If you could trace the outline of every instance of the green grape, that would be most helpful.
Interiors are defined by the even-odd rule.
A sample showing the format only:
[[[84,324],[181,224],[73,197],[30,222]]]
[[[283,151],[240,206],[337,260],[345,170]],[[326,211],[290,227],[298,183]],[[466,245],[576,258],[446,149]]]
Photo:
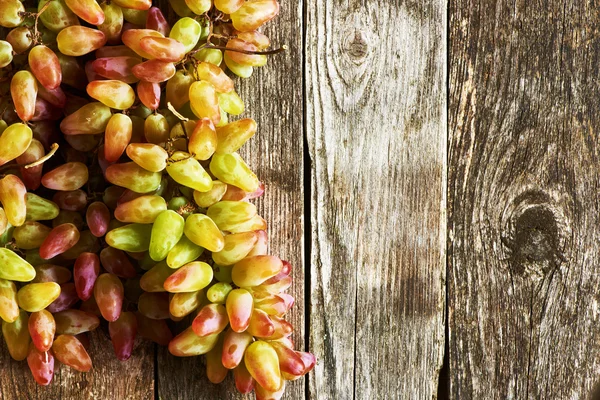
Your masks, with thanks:
[[[110,246],[121,250],[135,252],[140,252],[149,250],[152,226],[144,224],[130,224],[112,230],[108,232],[105,238],[106,241]]]
[[[209,301],[213,303],[224,304],[226,299],[228,295],[233,289],[233,288],[229,283],[225,282],[218,282],[213,285],[208,289],[207,293],[207,297]]]
[[[151,172],[144,169],[133,162],[115,164],[108,167],[105,172],[106,179],[113,184],[124,187],[138,193],[147,193],[156,190],[160,187],[162,175],[158,172]]]
[[[40,20],[45,27],[54,32],[57,33],[70,26],[79,25],[79,21],[76,15],[69,9],[64,0],[40,0],[38,4],[38,11],[40,10],[49,2],[51,3],[39,17]]]
[[[236,92],[232,90],[231,92],[225,93],[220,93],[218,96],[219,100],[219,104],[222,110],[227,113],[233,115],[238,115],[244,112],[245,108],[244,102]]]
[[[2,330],[3,336],[10,354],[12,358],[18,361],[24,360],[27,356],[29,348],[30,340],[31,340],[28,328],[29,317],[26,311],[21,310],[17,319],[11,323],[4,321],[2,323]]]
[[[252,119],[247,118],[232,122],[222,127],[220,127],[216,130],[217,138],[217,144],[216,153],[221,154],[227,154],[236,152],[240,148],[256,133],[257,127],[256,122]]]
[[[213,278],[213,272],[211,267],[203,262],[195,261],[187,264],[176,270],[164,282],[164,289],[172,293],[191,292],[203,289],[209,285]]]
[[[183,235],[179,241],[171,250],[167,256],[166,262],[169,268],[175,269],[179,268],[184,265],[195,260],[202,255],[204,249],[191,241],[184,235]]]
[[[171,210],[167,210],[160,213],[152,225],[152,230],[149,251],[150,257],[156,261],[160,261],[167,257],[168,254],[178,242],[183,234],[185,222],[182,216]]]
[[[184,232],[187,238],[196,244],[212,252],[217,252],[222,250],[224,246],[224,239],[222,234],[212,219],[203,214],[192,214],[186,219]]]
[[[166,169],[168,173],[176,182],[199,191],[207,191],[211,189],[213,182],[211,178],[198,161],[189,154],[184,152],[178,151],[173,154],[170,158]]]
[[[29,192],[25,195],[26,207],[26,220],[31,221],[52,220],[56,218],[59,214],[60,210],[58,206],[53,202],[49,200],[43,198],[33,193]]]
[[[9,42],[4,40],[0,40],[0,68],[3,68],[10,64],[13,60],[13,46]]]
[[[253,67],[249,65],[245,65],[239,64],[232,60],[227,53],[224,53],[223,59],[228,68],[236,75],[243,78],[248,78],[252,75],[253,71]]]
[[[185,3],[192,12],[198,15],[201,15],[207,12],[211,9],[212,5],[212,0],[185,0]]]
[[[36,221],[26,221],[24,224],[16,228],[13,232],[13,236],[16,246],[22,249],[34,249],[40,247],[52,229]]]
[[[240,156],[236,153],[229,154],[215,154],[212,159],[210,165],[210,170],[216,178],[223,182],[237,187],[247,192],[255,192],[259,187],[259,180]]]
[[[109,107],[99,102],[93,102],[84,105],[76,111],[63,119],[60,125],[61,131],[66,135],[99,134],[104,133],[111,117],[112,113]]]
[[[211,218],[222,231],[228,231],[230,227],[250,220],[257,215],[256,207],[254,204],[242,201],[221,201],[207,208],[206,215]]]
[[[206,48],[200,50],[194,54],[194,58],[200,61],[207,62],[218,66],[222,64],[223,58],[223,52],[218,49],[212,49]]]
[[[168,209],[177,212],[185,218],[191,213],[188,212],[184,212],[183,210],[184,208],[189,206],[189,202],[187,198],[183,196],[176,196],[178,197],[174,197],[170,200],[169,201],[168,205]]]
[[[123,26],[124,22],[124,18],[122,8],[115,4],[103,4],[100,6],[105,16],[104,22],[98,25],[98,29],[104,33],[107,39],[108,43],[117,43],[120,41],[121,33]]]
[[[198,206],[203,208],[207,208],[215,204],[220,201],[228,190],[228,186],[224,183],[217,180],[213,182],[213,187],[208,191],[204,192],[194,191],[193,196],[194,200]]]
[[[148,116],[145,120],[144,125],[144,136],[147,142],[158,145],[166,143],[169,138],[170,131],[168,122],[166,118],[161,114],[153,114]],[[170,82],[174,79],[172,78],[167,82]],[[173,77],[175,78],[179,72]],[[169,84],[167,83],[167,89]]]
[[[147,18],[148,12],[147,10],[140,10],[128,8],[122,8],[123,16],[125,20],[133,24],[140,26],[144,26]]]
[[[180,17],[189,17],[194,16],[194,14],[189,8],[185,2],[185,0],[169,0],[169,3],[175,13]]]
[[[176,40],[181,43],[185,46],[185,52],[188,53],[195,47],[199,40],[202,32],[202,28],[200,24],[193,19],[188,17],[185,17],[178,20],[173,26],[169,35],[169,37]]]
[[[13,29],[8,33],[6,37],[6,41],[9,42],[12,47],[12,51],[13,51],[17,54],[23,53],[29,49],[33,43],[31,31],[27,27],[23,26],[20,26]],[[11,62],[13,58],[11,53]]]

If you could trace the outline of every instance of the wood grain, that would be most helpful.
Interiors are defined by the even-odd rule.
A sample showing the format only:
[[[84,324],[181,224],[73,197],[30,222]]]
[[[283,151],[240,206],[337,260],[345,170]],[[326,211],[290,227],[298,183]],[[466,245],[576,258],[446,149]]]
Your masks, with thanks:
[[[240,117],[254,118],[258,125],[257,134],[240,152],[248,164],[266,185],[265,195],[256,202],[260,213],[269,223],[270,252],[292,262],[294,283],[289,292],[296,300],[293,310],[286,317],[295,327],[293,338],[297,349],[304,349],[304,270],[302,257],[303,245],[303,135],[302,74],[302,2],[282,2],[280,15],[265,26],[264,32],[271,40],[274,48],[287,44],[288,50],[281,54],[271,56],[266,67],[257,68],[249,79],[235,79],[236,89],[246,104],[246,111]],[[195,357],[184,359],[171,356],[165,348],[158,351],[158,394],[162,400],[201,400],[253,398],[253,396],[242,396],[237,393],[232,378],[216,386],[207,380],[203,357]],[[284,399],[303,399],[305,390],[304,378],[288,384]]]
[[[307,134],[312,165],[312,226],[310,347],[320,360],[310,380],[310,399],[429,399],[436,396],[444,346],[444,322],[446,135],[446,1],[337,1],[325,0],[309,5],[307,12],[306,59],[307,99]]]
[[[600,55],[598,3],[585,1],[485,1],[455,0],[450,3],[449,204],[449,273],[448,277],[450,397],[457,399],[587,399],[600,371],[599,289],[600,215],[597,202],[600,178],[597,142],[600,111],[598,69]]]

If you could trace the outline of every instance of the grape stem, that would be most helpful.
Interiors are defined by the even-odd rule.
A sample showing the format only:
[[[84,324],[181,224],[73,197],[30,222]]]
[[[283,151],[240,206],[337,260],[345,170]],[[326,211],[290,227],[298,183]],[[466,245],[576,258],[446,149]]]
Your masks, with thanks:
[[[51,150],[45,155],[36,161],[32,163],[22,166],[26,169],[32,168],[34,167],[42,164],[50,158],[55,154],[59,147],[58,143],[53,143],[51,146]]]
[[[279,53],[284,51],[289,48],[285,45],[276,49],[265,51],[251,51],[239,49],[234,49],[222,46],[219,46],[211,44],[203,48],[216,49],[225,51],[229,51],[246,54],[251,55],[271,55]]]
[[[182,121],[186,122],[190,120],[189,119],[180,114],[174,107],[170,102],[167,102],[167,108],[178,118]]]

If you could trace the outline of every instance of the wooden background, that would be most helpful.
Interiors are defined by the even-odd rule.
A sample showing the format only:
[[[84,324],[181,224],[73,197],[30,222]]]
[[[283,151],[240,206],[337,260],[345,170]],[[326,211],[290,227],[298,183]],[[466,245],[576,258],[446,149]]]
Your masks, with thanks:
[[[318,355],[318,365],[308,378],[289,385],[285,399],[343,400],[350,399],[591,399],[600,377],[600,244],[600,174],[598,136],[600,121],[600,4],[593,0],[450,0],[310,1],[282,2],[281,16],[265,29],[275,45],[287,44],[290,50],[273,58],[249,79],[236,81],[249,110],[245,113],[259,122],[259,132],[243,153],[268,187],[265,197],[258,202],[263,216],[270,222],[271,250],[295,264],[293,293],[297,300],[291,318],[297,329],[294,341]],[[128,363],[114,361],[108,339],[100,331],[93,336],[94,371],[85,375],[60,367],[54,384],[44,390],[34,386],[24,363],[11,362],[4,347],[0,354],[0,400],[33,399],[235,399],[231,381],[218,387],[207,382],[200,358],[176,359],[165,350],[141,343]]]

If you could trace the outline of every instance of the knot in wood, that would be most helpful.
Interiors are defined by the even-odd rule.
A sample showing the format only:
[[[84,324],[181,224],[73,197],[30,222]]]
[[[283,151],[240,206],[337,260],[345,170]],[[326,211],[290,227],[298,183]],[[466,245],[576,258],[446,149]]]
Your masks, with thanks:
[[[528,191],[514,199],[504,214],[505,218],[501,239],[512,271],[517,274],[527,274],[542,277],[558,267],[565,259],[564,254],[565,234],[569,231],[564,214],[559,206],[553,202],[549,195],[541,191]]]
[[[359,64],[365,61],[368,55],[369,51],[369,46],[365,36],[363,32],[359,29],[355,29],[353,33],[351,33],[345,37],[343,45],[343,50],[349,57],[354,63]]]

